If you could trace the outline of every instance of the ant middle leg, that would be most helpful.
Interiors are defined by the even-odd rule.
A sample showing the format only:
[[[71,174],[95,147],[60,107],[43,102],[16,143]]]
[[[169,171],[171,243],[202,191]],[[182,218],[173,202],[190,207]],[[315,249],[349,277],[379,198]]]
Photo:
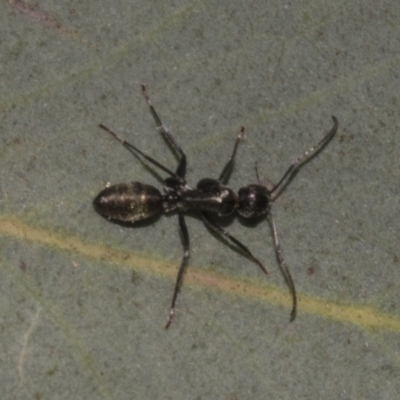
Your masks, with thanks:
[[[185,154],[167,127],[164,126],[153,105],[147,93],[145,84],[141,84],[142,91],[145,99],[149,107],[154,120],[155,120],[156,126],[157,131],[161,133],[164,138],[175,150],[180,156],[180,160],[177,168],[176,173],[179,177],[184,179],[186,174],[186,170],[187,158]]]
[[[265,274],[268,275],[267,271],[263,264],[255,257],[247,247],[219,225],[218,223],[212,220],[210,216],[206,212],[202,212],[201,215],[204,223],[211,229],[219,234],[224,236],[238,247],[254,262],[258,265]]]

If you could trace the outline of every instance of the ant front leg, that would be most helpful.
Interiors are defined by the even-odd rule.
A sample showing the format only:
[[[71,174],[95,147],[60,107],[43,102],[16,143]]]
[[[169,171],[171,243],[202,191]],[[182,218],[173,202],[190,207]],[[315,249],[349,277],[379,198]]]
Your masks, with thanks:
[[[243,137],[244,131],[244,127],[241,127],[240,133],[239,134],[235,142],[234,148],[231,156],[229,160],[224,167],[218,179],[218,183],[219,183],[223,182],[226,178],[227,175],[232,168],[235,159],[238,146]]]
[[[295,286],[290,272],[285,260],[284,259],[277,232],[277,229],[272,217],[270,211],[267,215],[268,223],[269,221],[273,234],[275,251],[279,262],[280,267],[283,273],[292,294],[292,307],[290,319],[292,321],[295,319],[297,310],[297,298]]]
[[[233,213],[235,209],[236,205],[236,197],[231,190],[221,184],[226,178],[234,163],[238,147],[239,144],[243,137],[244,131],[244,127],[242,127],[235,142],[234,148],[232,152],[231,157],[225,165],[218,179],[208,178],[204,178],[199,181],[197,185],[198,189],[205,191],[213,192],[215,196],[221,198],[219,202],[221,209],[216,212],[220,215],[229,215]],[[223,206],[224,202],[228,206],[225,212]],[[232,196],[227,196],[228,192],[230,192]],[[226,198],[223,202],[222,197]],[[228,205],[229,201],[233,204]],[[227,193],[223,194],[224,190]]]
[[[187,158],[185,154],[167,127],[164,126],[154,107],[151,102],[146,90],[146,87],[143,83],[141,86],[144,97],[149,107],[154,120],[155,120],[156,126],[157,131],[161,133],[164,138],[175,150],[180,156],[180,160],[177,168],[176,173],[180,178],[185,179],[186,171]]]
[[[189,235],[187,227],[184,219],[184,215],[181,213],[178,214],[179,220],[180,231],[181,235],[184,249],[184,253],[178,273],[177,277],[172,301],[167,323],[164,329],[168,329],[172,321],[174,315],[175,309],[175,305],[180,288],[183,280],[183,276],[187,265],[190,253],[190,246]]]

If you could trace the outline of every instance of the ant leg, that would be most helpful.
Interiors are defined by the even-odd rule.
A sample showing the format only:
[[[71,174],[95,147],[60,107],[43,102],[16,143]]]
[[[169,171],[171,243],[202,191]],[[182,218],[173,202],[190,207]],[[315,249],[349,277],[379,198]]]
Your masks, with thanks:
[[[176,174],[167,168],[151,157],[147,155],[140,150],[136,147],[120,137],[110,129],[104,125],[103,124],[99,124],[100,129],[101,128],[110,134],[121,143],[125,147],[130,151],[134,153],[138,153],[148,161],[156,166],[171,176],[177,179],[184,184],[184,180]]]
[[[258,169],[258,164],[256,160],[255,163],[255,167],[254,165],[257,180],[258,184],[264,186],[261,183],[259,176]]]
[[[211,219],[209,215],[205,212],[201,213],[204,224],[214,231],[224,236],[233,243],[237,246],[253,261],[257,264],[266,275],[268,275],[267,271],[263,265],[251,252],[247,247],[234,237],[225,230],[217,223]]]
[[[280,267],[283,273],[291,291],[293,300],[291,313],[290,320],[292,321],[295,319],[297,310],[297,298],[295,286],[291,276],[290,272],[284,259],[281,247],[279,241],[276,226],[274,222],[270,213],[268,213],[267,218],[269,222],[272,229],[274,241],[275,249],[279,262]]]
[[[231,169],[233,165],[235,158],[238,146],[243,137],[244,131],[244,127],[241,127],[241,129],[235,142],[234,148],[231,156],[229,160],[224,167],[218,179],[218,183],[219,183],[224,180]]]
[[[178,152],[181,157],[175,174],[184,179],[186,174],[186,167],[187,159],[185,154],[169,130],[163,125],[161,120],[154,108],[147,93],[145,84],[141,84],[142,91],[146,101],[149,107],[154,120],[155,120],[156,126],[157,131],[161,133],[165,140]]]
[[[325,147],[325,146],[333,137],[337,131],[338,127],[338,121],[336,117],[332,115],[333,126],[326,136],[315,145],[305,152],[294,161],[287,170],[284,174],[280,180],[274,187],[271,191],[271,194],[283,185],[282,184],[300,165],[309,160]]]
[[[181,213],[178,214],[179,219],[179,223],[183,244],[184,249],[184,253],[178,273],[177,277],[172,301],[167,323],[164,329],[168,329],[173,319],[176,300],[181,286],[185,269],[187,265],[190,252],[190,246],[188,230],[184,219],[184,215]]]

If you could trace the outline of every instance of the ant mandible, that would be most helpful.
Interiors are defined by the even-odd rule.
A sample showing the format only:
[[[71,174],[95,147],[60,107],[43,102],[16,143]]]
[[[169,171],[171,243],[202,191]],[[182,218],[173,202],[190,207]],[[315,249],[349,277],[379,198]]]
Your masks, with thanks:
[[[154,187],[140,182],[122,183],[107,187],[98,194],[93,201],[94,208],[102,216],[112,221],[119,221],[131,223],[149,218],[161,212],[168,213],[175,211],[178,215],[179,226],[183,243],[184,253],[178,272],[166,329],[170,326],[175,312],[175,305],[189,257],[190,246],[188,229],[185,222],[184,213],[189,210],[199,211],[204,224],[217,233],[224,236],[241,250],[267,274],[267,270],[245,245],[230,234],[211,217],[212,213],[218,216],[229,216],[236,212],[242,217],[248,219],[266,217],[272,229],[276,254],[281,268],[292,294],[292,301],[291,320],[295,319],[297,308],[297,297],[294,283],[282,253],[275,224],[271,212],[271,203],[275,200],[294,172],[303,164],[318,153],[334,136],[338,128],[338,122],[336,117],[332,116],[333,126],[329,132],[315,145],[294,160],[276,185],[271,190],[260,183],[256,165],[257,184],[251,184],[240,188],[237,194],[231,189],[223,184],[233,166],[238,146],[243,137],[244,131],[243,126],[235,142],[231,156],[217,179],[205,178],[200,180],[195,189],[190,188],[186,181],[186,169],[187,159],[185,154],[169,130],[163,125],[148,96],[145,85],[141,84],[142,92],[155,122],[157,130],[178,154],[180,158],[177,168],[174,172],[123,139],[104,125],[100,123],[99,127],[106,131],[119,141],[129,150],[141,156],[149,162],[169,175],[163,182],[164,194]]]

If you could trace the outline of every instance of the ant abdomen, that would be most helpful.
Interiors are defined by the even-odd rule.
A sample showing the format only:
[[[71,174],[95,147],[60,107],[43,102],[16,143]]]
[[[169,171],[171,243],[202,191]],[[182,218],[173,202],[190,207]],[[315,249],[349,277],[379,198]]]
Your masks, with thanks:
[[[100,192],[93,201],[93,205],[96,211],[104,217],[109,219],[127,222],[133,222],[146,219],[162,211],[163,209],[163,198],[159,190],[152,186],[136,182],[118,184],[107,187]]]
[[[270,191],[264,186],[257,184],[252,184],[245,187],[240,188],[238,192],[238,204],[237,211],[239,215],[247,219],[253,218],[257,218],[267,214],[269,210],[269,205],[271,198]]]

